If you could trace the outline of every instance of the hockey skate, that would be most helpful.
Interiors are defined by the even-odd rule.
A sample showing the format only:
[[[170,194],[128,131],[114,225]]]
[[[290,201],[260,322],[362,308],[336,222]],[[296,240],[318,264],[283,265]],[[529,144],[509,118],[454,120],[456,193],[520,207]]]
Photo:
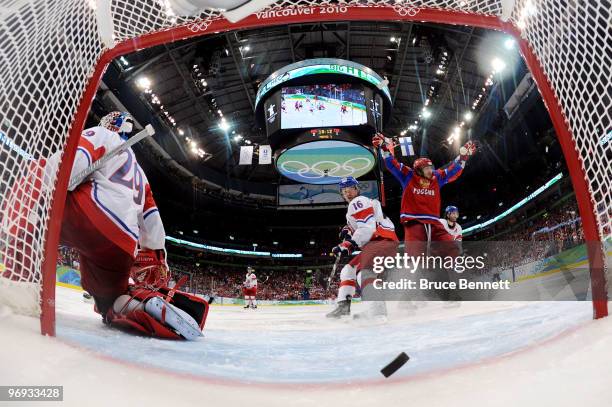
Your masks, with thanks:
[[[346,316],[350,315],[351,297],[350,295],[346,295],[346,300],[339,301],[338,300],[336,309],[335,309],[326,315],[327,318],[341,318],[342,316]]]
[[[257,309],[257,305],[251,305],[252,310],[253,309]]]
[[[195,340],[203,335],[196,321],[188,314],[179,308],[168,303],[159,297],[154,297],[145,302],[145,311],[159,321],[164,322],[171,327],[183,337],[189,340]]]
[[[352,317],[355,319],[364,319],[383,318],[387,318],[387,309],[385,301],[371,301],[366,303],[367,309],[359,313],[357,313]]]
[[[247,304],[242,308],[245,309],[249,309],[251,306],[248,304]]]

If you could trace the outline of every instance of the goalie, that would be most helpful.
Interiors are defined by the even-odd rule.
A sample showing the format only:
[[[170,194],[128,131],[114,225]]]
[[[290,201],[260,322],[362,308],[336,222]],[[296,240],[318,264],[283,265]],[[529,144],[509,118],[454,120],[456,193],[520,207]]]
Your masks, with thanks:
[[[147,179],[132,150],[128,149],[112,158],[83,182],[68,192],[60,237],[62,244],[72,247],[78,251],[80,256],[82,287],[93,296],[96,312],[101,314],[105,323],[115,327],[131,330],[141,334],[170,339],[194,339],[201,336],[209,305],[204,300],[179,290],[180,283],[171,289],[167,287],[169,272],[165,257],[165,231]],[[112,112],[102,119],[100,125],[83,131],[77,150],[71,174],[71,178],[86,168],[125,141],[133,126],[131,115],[121,112]],[[129,283],[131,273],[134,284]]]

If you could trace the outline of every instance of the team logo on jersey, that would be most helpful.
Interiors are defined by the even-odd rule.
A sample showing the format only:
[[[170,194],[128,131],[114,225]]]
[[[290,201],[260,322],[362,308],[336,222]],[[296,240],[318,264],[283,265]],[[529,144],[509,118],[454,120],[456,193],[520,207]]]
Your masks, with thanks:
[[[419,178],[419,180],[418,180],[421,186],[421,187],[428,188],[430,186],[431,182],[428,180],[424,178]]]

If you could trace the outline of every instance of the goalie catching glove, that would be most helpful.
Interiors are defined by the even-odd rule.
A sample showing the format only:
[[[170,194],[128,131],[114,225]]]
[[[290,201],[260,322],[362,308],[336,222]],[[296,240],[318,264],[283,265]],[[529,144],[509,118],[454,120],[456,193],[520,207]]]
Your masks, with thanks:
[[[165,287],[170,279],[170,272],[166,260],[166,253],[164,249],[155,250],[147,249],[139,249],[136,259],[130,271],[130,276],[134,281],[137,286]]]

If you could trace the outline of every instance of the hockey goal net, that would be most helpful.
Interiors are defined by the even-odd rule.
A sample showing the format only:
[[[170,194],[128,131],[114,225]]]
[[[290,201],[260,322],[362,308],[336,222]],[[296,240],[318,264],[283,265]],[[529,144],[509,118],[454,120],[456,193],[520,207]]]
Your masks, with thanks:
[[[504,31],[515,37],[548,108],[562,147],[577,197],[586,239],[592,244],[589,252],[595,317],[607,316],[607,281],[602,248],[611,237],[612,221],[612,194],[610,170],[612,166],[612,90],[611,85],[612,49],[611,6],[608,0],[304,0],[279,0],[270,6],[234,23],[228,21],[222,11],[209,9],[190,17],[178,16],[172,7],[174,3],[189,4],[197,0],[9,0],[3,2],[0,20],[0,199],[0,303],[7,303],[18,312],[41,316],[42,333],[54,335],[54,310],[57,246],[69,174],[78,138],[105,67],[113,59],[142,48],[221,31],[272,25],[328,20],[370,20],[417,21],[476,26]],[[51,173],[42,174],[41,162],[56,152],[63,156],[59,168]]]

